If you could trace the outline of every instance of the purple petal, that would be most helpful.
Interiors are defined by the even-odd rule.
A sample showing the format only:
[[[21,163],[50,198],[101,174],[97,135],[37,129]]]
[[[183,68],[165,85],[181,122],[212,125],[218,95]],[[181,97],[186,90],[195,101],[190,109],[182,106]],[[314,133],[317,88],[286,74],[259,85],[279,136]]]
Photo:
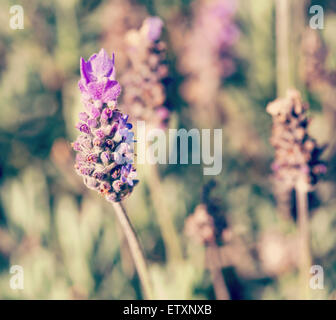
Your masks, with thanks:
[[[102,118],[106,120],[107,120],[112,117],[112,113],[113,113],[112,109],[108,108],[105,108],[102,113]]]
[[[118,82],[113,80],[108,80],[106,84],[104,89],[103,100],[104,102],[108,102],[114,100],[116,100],[120,94],[121,90],[121,88]]]
[[[87,121],[89,117],[87,113],[85,112],[80,112],[79,115],[79,119],[83,121]]]
[[[145,22],[148,26],[148,33],[147,35],[149,40],[151,41],[155,41],[159,39],[160,38],[163,25],[163,21],[158,17],[150,17],[145,20]]]
[[[85,62],[85,61],[81,56],[80,61],[80,70],[82,79],[84,79],[87,84],[90,80],[89,75],[90,72],[92,72],[90,63],[89,62]]]
[[[91,131],[89,127],[85,124],[81,123],[79,123],[76,125],[76,129],[77,127],[81,132],[89,134]]]
[[[96,119],[89,119],[88,121],[88,125],[93,128],[96,128],[98,124]]]
[[[99,53],[91,62],[92,70],[94,75],[99,78],[105,77],[109,77],[111,74],[113,70],[113,59],[110,59],[107,53],[104,49],[101,49]]]
[[[102,82],[92,82],[88,84],[88,91],[92,99],[97,100],[101,100],[105,84]]]
[[[82,78],[81,80],[79,80],[78,84],[79,90],[80,88],[81,93],[87,93],[87,89],[85,85],[85,81],[84,83]]]
[[[80,151],[81,150],[80,143],[76,141],[72,144],[73,149],[76,151]]]
[[[97,118],[101,115],[99,114],[101,114],[99,109],[95,107],[92,107],[91,110],[91,116],[96,119]]]
[[[128,178],[127,181],[130,186],[133,186],[134,184],[132,178]]]
[[[104,134],[103,130],[100,129],[95,132],[95,133],[97,137],[101,139],[105,138],[105,132]]]

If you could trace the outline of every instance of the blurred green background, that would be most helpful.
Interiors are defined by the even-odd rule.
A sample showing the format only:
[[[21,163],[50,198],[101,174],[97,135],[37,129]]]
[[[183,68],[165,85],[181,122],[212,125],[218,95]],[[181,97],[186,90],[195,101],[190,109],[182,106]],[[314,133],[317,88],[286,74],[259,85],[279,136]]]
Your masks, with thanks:
[[[165,22],[163,38],[167,43],[171,81],[167,90],[172,113],[170,127],[187,128],[202,127],[197,118],[197,112],[184,96],[182,89],[187,77],[183,71],[184,37],[193,27],[193,8],[195,0],[145,0],[131,1],[47,0],[17,1],[1,0],[0,5],[0,287],[0,299],[142,299],[139,281],[126,242],[115,218],[112,207],[96,194],[88,190],[73,170],[74,156],[69,143],[76,138],[75,124],[81,105],[77,82],[79,78],[79,57],[87,58],[102,47],[115,52],[118,75],[123,71],[123,35],[131,28],[138,28],[146,16],[157,15]],[[229,242],[220,245],[226,260],[222,271],[233,299],[296,299],[298,295],[294,222],[284,221],[278,213],[272,187],[270,166],[274,152],[270,144],[271,118],[265,111],[266,104],[276,98],[277,84],[276,55],[276,26],[275,3],[270,0],[239,0],[235,19],[240,35],[232,50],[235,72],[225,79],[221,79],[216,98],[216,106],[223,117],[211,127],[223,128],[223,170],[214,179],[217,183],[211,195],[225,217],[231,234]],[[153,181],[148,166],[138,166],[139,184],[125,204],[145,249],[157,298],[166,299],[214,299],[214,294],[204,255],[204,248],[184,235],[184,221],[201,201],[203,187],[212,177],[203,176],[202,165],[158,165],[158,181]],[[309,196],[314,263],[324,267],[324,290],[314,290],[313,299],[333,299],[336,282],[336,257],[334,248],[336,244],[335,153],[335,125],[336,117],[335,82],[307,85],[304,75],[308,63],[301,45],[310,19],[307,8],[314,3],[322,5],[325,12],[325,28],[316,32],[328,53],[322,66],[331,74],[336,68],[336,6],[334,1],[296,1],[289,1],[290,59],[290,77],[293,85],[300,89],[305,100],[309,102],[312,121],[310,133],[321,144],[329,144],[323,156],[328,163],[328,173]],[[156,204],[163,199],[176,229],[177,239],[163,239],[164,223],[160,223],[160,209]],[[24,30],[12,30],[9,26],[9,7],[18,4],[24,7]],[[21,265],[24,269],[24,290],[12,290],[9,285],[11,265]],[[167,255],[166,241],[178,244],[183,257],[172,259]]]

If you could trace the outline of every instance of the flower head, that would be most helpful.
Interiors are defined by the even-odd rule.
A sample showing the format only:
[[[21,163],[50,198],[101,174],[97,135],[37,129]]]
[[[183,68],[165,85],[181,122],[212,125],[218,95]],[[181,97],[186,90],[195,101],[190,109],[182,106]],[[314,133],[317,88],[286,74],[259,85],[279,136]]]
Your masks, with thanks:
[[[217,243],[226,242],[230,241],[231,232],[224,213],[220,199],[211,196],[211,191],[216,187],[216,183],[214,180],[210,180],[203,188],[202,203],[197,206],[192,214],[188,216],[185,222],[184,231],[187,236],[199,243],[205,245],[209,245]]]
[[[320,156],[323,151],[317,144],[315,140],[309,136],[308,131],[309,120],[307,116],[308,105],[302,102],[300,93],[295,90],[288,90],[287,94],[285,98],[280,98],[268,104],[267,111],[273,118],[273,124],[271,142],[275,149],[275,158],[272,167],[276,180],[281,181],[281,188],[288,191],[296,187],[298,183],[306,185],[307,190],[317,183],[318,179],[326,170],[326,165],[320,160]]]
[[[116,101],[121,91],[119,83],[114,78],[114,54],[111,59],[103,48],[99,53],[91,56],[87,62],[81,57],[81,78],[79,82],[79,86],[87,112],[81,112],[79,115],[80,122],[76,126],[81,133],[77,139],[73,144],[73,149],[77,152],[75,168],[77,173],[83,177],[84,182],[88,188],[95,190],[105,196],[108,201],[119,201],[123,199],[132,192],[134,186],[137,182],[136,177],[136,171],[132,164],[134,152],[133,151],[134,134],[130,131],[133,126],[128,122],[128,116],[121,113],[116,107]]]

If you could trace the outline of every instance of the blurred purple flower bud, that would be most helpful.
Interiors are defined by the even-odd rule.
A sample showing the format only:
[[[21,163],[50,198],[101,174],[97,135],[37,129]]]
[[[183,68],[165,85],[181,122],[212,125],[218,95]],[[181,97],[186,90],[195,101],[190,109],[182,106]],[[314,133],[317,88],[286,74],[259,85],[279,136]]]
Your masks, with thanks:
[[[163,25],[163,21],[158,17],[148,17],[144,22],[145,26],[147,26],[148,30],[147,36],[150,41],[155,41],[159,39],[161,35]]]

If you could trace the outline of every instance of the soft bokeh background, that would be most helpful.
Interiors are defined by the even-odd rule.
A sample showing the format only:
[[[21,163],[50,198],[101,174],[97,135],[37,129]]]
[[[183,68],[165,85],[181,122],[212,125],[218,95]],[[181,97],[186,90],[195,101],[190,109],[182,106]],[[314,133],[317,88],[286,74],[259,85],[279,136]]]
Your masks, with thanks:
[[[167,87],[169,107],[172,111],[170,127],[188,129],[198,127],[223,129],[223,170],[219,176],[212,177],[204,176],[200,165],[159,165],[157,175],[151,175],[149,166],[137,166],[140,182],[125,204],[145,249],[157,297],[169,299],[214,299],[214,294],[208,269],[205,263],[204,248],[184,235],[184,220],[202,200],[203,188],[213,177],[217,184],[210,192],[227,223],[227,241],[220,244],[223,255],[223,271],[232,299],[294,299],[300,296],[297,277],[295,222],[284,220],[278,212],[270,178],[273,150],[270,144],[271,118],[265,111],[266,104],[276,98],[277,91],[275,2],[268,0],[225,1],[238,8],[233,19],[239,34],[226,59],[228,74],[216,74],[220,62],[207,61],[209,51],[197,57],[197,41],[193,32],[200,0],[107,0],[56,0],[11,1],[1,0],[0,5],[0,291],[0,299],[142,299],[139,283],[127,245],[110,205],[93,192],[85,189],[81,180],[73,171],[74,157],[70,144],[77,135],[74,126],[81,106],[78,85],[80,56],[87,58],[102,47],[116,53],[117,77],[121,75],[126,64],[123,37],[130,28],[138,28],[146,16],[157,15],[165,22],[163,40],[167,42],[170,81]],[[336,43],[336,6],[334,1],[296,1],[289,1],[289,52],[291,84],[301,90],[304,99],[310,103],[312,120],[310,132],[319,143],[328,145],[323,157],[328,161],[328,173],[309,196],[314,263],[324,267],[324,289],[312,292],[315,299],[333,299],[336,282],[336,246],[335,141],[336,101],[335,97]],[[312,4],[321,4],[325,11],[325,29],[316,32],[318,41],[303,43],[310,30],[308,8]],[[9,29],[9,7],[20,3],[24,9],[24,30]],[[12,290],[9,285],[9,267],[20,264],[24,269],[24,290]],[[190,88],[188,74],[199,67],[199,71],[208,71],[206,81]],[[176,233],[165,230],[168,225],[160,220],[160,205],[162,200],[176,229]],[[192,101],[195,91],[214,92],[214,101]],[[318,62],[330,75],[331,81],[319,81],[319,74],[307,74],[307,69],[319,70]],[[183,258],[167,256],[166,244],[179,246]],[[316,65],[307,58],[307,51],[318,57]],[[326,52],[324,61],[317,53]],[[205,66],[215,67],[212,74]]]

